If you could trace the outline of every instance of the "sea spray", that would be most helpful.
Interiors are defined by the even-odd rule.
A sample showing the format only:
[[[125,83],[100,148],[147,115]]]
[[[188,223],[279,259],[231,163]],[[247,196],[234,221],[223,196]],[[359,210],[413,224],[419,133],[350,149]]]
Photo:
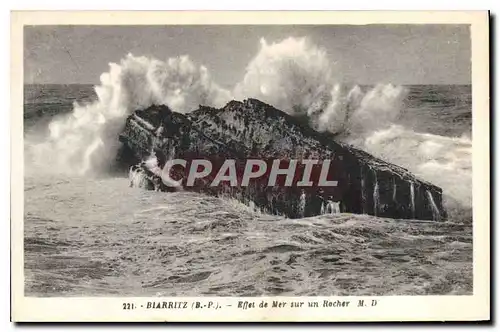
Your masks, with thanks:
[[[432,193],[428,190],[426,190],[426,194],[430,205],[431,205],[433,216],[433,220],[438,221],[440,220],[440,213],[438,208],[434,200]]]
[[[304,191],[303,190],[300,196],[299,209],[298,214],[300,217],[304,217],[305,213],[306,203],[306,195]]]
[[[259,51],[249,64],[243,80],[237,85],[234,94],[237,98],[256,97],[290,114],[307,118],[311,126],[320,131],[328,131],[336,134],[338,140],[362,149],[380,158],[406,168],[414,174],[443,188],[446,194],[450,195],[466,208],[471,206],[472,143],[468,136],[456,137],[449,137],[416,132],[397,123],[398,118],[405,109],[405,98],[408,92],[405,87],[391,84],[378,84],[371,88],[343,85],[337,79],[337,74],[341,69],[336,67],[322,48],[312,43],[306,38],[287,38],[280,42],[269,43],[262,38]]]
[[[363,171],[362,171],[360,176],[361,180],[361,190],[362,208],[362,213],[365,214],[366,212],[366,208],[365,210],[366,203],[365,180],[363,175]],[[362,170],[362,167],[361,169]]]
[[[38,166],[46,165],[52,170],[60,173],[81,174],[98,173],[107,171],[114,160],[119,147],[118,134],[123,127],[126,118],[133,110],[145,108],[153,104],[165,104],[178,112],[187,112],[202,104],[221,106],[230,99],[230,93],[213,83],[207,69],[202,66],[197,66],[186,56],[169,59],[165,62],[144,57],[135,57],[130,54],[118,64],[110,63],[110,71],[101,75],[101,85],[94,87],[99,100],[86,105],[75,104],[73,112],[55,119],[49,125],[50,136],[42,143],[32,142],[34,159]]]
[[[339,79],[342,68],[335,67],[335,59],[330,59],[326,51],[306,38],[287,38],[279,42],[270,43],[262,39],[257,54],[249,63],[243,78],[231,91],[223,89],[212,80],[207,68],[194,64],[186,55],[164,61],[129,55],[116,64],[110,64],[110,70],[101,76],[101,84],[95,88],[98,98],[96,102],[84,105],[75,104],[73,113],[55,118],[49,126],[50,134],[45,141],[34,141],[30,152],[39,170],[43,168],[60,173],[82,174],[101,173],[107,171],[114,160],[120,144],[117,138],[126,118],[133,110],[147,107],[153,104],[166,104],[176,112],[188,112],[197,108],[199,104],[218,107],[233,99],[255,98],[260,99],[290,114],[306,118],[316,130],[333,132],[341,142],[353,145],[383,159],[406,168],[418,176],[443,188],[445,193],[464,206],[471,206],[471,155],[472,147],[470,138],[466,136],[454,138],[415,132],[396,123],[403,108],[407,88],[390,84],[379,84],[372,87],[350,86],[342,84]]]
[[[336,214],[340,213],[340,202],[336,202],[329,200],[327,201],[322,203],[321,212],[321,214]]]
[[[379,185],[376,172],[375,170],[373,171],[374,175],[374,182],[373,197],[374,211],[374,215],[377,216],[378,215],[379,207],[380,196],[379,191]]]
[[[384,160],[406,168],[417,176],[443,188],[444,194],[452,197],[460,204],[465,207],[472,207],[472,143],[469,137],[465,136],[459,137],[448,137],[424,133],[417,133],[400,125],[392,124],[390,127],[373,131],[367,134],[364,139],[347,138],[352,144]]]
[[[412,215],[414,219],[415,217],[415,197],[414,184],[415,183],[411,182],[410,189],[410,200]]]
[[[338,134],[361,134],[371,130],[388,126],[399,114],[401,104],[406,94],[405,87],[388,84],[379,84],[365,92],[357,85],[353,86],[343,85],[337,80],[336,69],[325,50],[313,44],[306,38],[287,38],[280,42],[269,44],[265,39],[261,39],[259,52],[249,63],[243,80],[235,86],[233,95],[238,99],[242,99],[250,97],[259,99],[295,116],[306,116],[313,127],[320,131],[328,131]]]
[[[393,188],[392,199],[394,203],[397,203],[397,191],[396,178],[393,178]]]
[[[270,44],[264,39],[260,39],[260,50],[247,66],[246,72],[241,82],[235,86],[234,94],[237,99],[243,99],[249,97],[259,99],[293,115],[299,115],[309,113],[315,107],[321,108],[323,103],[328,101],[323,99],[328,98],[334,84],[332,63],[323,49],[314,45],[307,38],[287,38],[279,42]]]

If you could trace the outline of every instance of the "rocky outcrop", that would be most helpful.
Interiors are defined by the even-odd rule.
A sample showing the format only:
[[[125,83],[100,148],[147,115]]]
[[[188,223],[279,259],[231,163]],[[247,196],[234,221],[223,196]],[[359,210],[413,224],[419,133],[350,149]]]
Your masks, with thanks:
[[[119,155],[119,161],[129,166],[148,158],[154,151],[160,167],[168,160],[176,158],[205,158],[221,162],[226,159],[236,159],[239,168],[244,167],[243,163],[251,157],[266,160],[317,159],[332,159],[332,175],[338,182],[337,187],[303,187],[267,186],[267,174],[258,181],[251,182],[248,187],[223,185],[211,187],[206,183],[214,178],[212,174],[201,180],[193,187],[185,189],[199,191],[214,195],[229,195],[269,213],[285,215],[292,218],[317,215],[335,211],[374,215],[383,217],[430,220],[442,220],[447,217],[442,205],[442,190],[438,187],[418,179],[404,168],[388,163],[360,150],[335,141],[333,134],[316,132],[306,123],[258,100],[249,99],[242,102],[232,101],[220,109],[202,107],[188,114],[175,113],[165,106],[153,106],[145,110],[137,111],[127,119],[124,129],[120,137],[123,147]],[[185,176],[179,173],[178,177]]]

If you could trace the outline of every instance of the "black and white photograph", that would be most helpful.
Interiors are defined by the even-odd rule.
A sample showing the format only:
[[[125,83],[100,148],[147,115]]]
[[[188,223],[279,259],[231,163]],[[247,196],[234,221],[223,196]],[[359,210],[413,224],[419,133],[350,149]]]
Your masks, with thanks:
[[[319,307],[363,307],[363,300],[345,301],[345,297],[367,297],[373,307],[387,296],[472,296],[476,293],[473,227],[479,222],[487,225],[490,220],[476,220],[473,202],[473,90],[473,55],[471,23],[270,24],[103,24],[27,24],[22,26],[22,136],[17,143],[23,150],[22,254],[24,298],[144,298],[144,302],[128,302],[129,309],[181,309],[183,297],[198,298],[200,307],[223,306],[217,303],[203,304],[203,298],[250,298],[247,304],[236,301],[231,306],[244,310],[269,298],[269,307],[280,306],[272,300],[281,297],[321,297]],[[285,306],[314,307],[314,303],[296,301]],[[488,118],[488,108],[474,112]]]

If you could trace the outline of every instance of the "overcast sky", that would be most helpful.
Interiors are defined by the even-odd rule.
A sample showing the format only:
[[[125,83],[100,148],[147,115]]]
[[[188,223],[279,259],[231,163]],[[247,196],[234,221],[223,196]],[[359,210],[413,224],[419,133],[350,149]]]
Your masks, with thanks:
[[[228,89],[242,79],[246,66],[259,50],[259,41],[262,36],[270,43],[279,41],[287,37],[309,37],[315,44],[324,48],[340,72],[342,81],[361,84],[372,84],[381,82],[400,84],[469,84],[471,80],[471,58],[469,26],[435,25],[294,26],[232,26],[42,26],[25,28],[24,77],[26,83],[98,83],[100,74],[108,70],[108,62],[117,62],[128,53],[151,56],[161,60],[187,54],[197,63],[205,65],[216,82]]]

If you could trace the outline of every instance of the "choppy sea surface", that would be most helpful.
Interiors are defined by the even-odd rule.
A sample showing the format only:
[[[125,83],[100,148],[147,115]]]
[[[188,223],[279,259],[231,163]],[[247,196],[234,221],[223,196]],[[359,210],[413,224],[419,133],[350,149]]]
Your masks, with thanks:
[[[129,181],[124,177],[104,177],[92,178],[45,175],[27,169],[25,175],[24,247],[25,251],[25,293],[30,296],[184,296],[339,295],[389,295],[472,294],[472,224],[454,220],[443,222],[386,219],[365,215],[341,214],[290,220],[283,217],[261,214],[232,199],[211,197],[190,192],[158,193],[129,187]],[[404,109],[397,122],[420,132],[453,137],[471,133],[471,86],[410,86]],[[45,128],[53,116],[71,111],[74,103],[96,98],[90,85],[32,85],[25,87],[25,103],[24,118],[25,134]]]

